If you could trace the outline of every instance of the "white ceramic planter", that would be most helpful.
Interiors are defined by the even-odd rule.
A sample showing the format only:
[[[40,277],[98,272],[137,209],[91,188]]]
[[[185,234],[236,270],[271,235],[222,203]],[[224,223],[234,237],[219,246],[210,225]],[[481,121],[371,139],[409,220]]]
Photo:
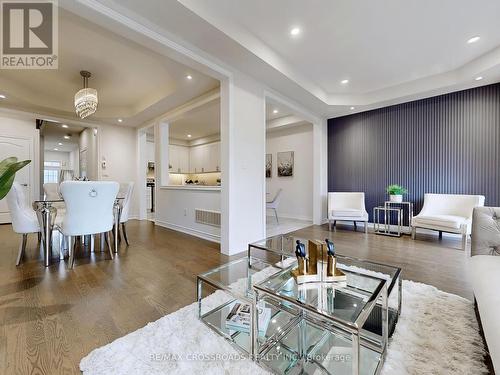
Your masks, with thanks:
[[[403,195],[391,195],[389,196],[390,198],[390,202],[399,203],[401,203],[403,200]]]

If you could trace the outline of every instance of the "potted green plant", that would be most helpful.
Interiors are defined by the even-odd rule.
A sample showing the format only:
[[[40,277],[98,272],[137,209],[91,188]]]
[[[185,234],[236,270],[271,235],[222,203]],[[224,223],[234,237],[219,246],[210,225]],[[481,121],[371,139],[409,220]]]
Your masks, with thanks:
[[[10,190],[14,181],[15,176],[16,172],[31,162],[31,160],[18,161],[17,157],[10,157],[0,162],[0,200],[4,198]]]
[[[390,201],[396,203],[401,203],[403,200],[403,195],[407,193],[407,189],[397,184],[390,184],[386,189],[386,190],[389,195]]]

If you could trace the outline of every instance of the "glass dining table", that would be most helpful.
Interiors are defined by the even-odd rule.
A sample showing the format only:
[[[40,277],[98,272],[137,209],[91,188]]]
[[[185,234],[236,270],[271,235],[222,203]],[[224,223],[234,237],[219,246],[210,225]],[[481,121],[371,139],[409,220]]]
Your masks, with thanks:
[[[44,253],[44,264],[46,268],[51,265],[52,246],[52,233],[54,228],[55,220],[57,216],[57,208],[54,206],[59,206],[64,205],[65,201],[62,199],[54,199],[50,200],[46,199],[39,200],[35,200],[32,205],[38,219],[41,231],[41,237]],[[114,252],[118,253],[118,235],[122,205],[125,197],[116,197],[113,208],[114,222],[115,229],[113,234],[114,236]]]

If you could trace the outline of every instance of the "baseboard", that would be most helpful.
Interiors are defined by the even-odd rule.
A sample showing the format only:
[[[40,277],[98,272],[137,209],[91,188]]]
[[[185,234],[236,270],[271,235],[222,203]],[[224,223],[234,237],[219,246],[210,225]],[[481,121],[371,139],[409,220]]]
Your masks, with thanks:
[[[194,229],[163,221],[155,220],[155,225],[163,227],[180,232],[200,238],[213,242],[220,243],[220,235],[216,235],[202,231]]]

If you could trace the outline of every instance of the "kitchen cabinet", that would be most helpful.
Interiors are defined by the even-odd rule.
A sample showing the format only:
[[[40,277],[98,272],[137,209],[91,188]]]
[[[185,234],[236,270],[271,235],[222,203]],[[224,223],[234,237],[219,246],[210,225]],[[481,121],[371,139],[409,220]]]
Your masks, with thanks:
[[[185,146],[171,144],[169,147],[169,172],[174,173],[194,173],[215,172],[220,171],[220,141],[212,143],[189,147]]]
[[[169,147],[169,171],[172,173],[189,173],[189,163],[190,155],[189,148],[185,146],[175,145],[171,144]]]
[[[196,173],[211,172],[220,171],[220,142],[211,143],[197,146],[190,147],[190,168],[189,168],[192,173]]]

